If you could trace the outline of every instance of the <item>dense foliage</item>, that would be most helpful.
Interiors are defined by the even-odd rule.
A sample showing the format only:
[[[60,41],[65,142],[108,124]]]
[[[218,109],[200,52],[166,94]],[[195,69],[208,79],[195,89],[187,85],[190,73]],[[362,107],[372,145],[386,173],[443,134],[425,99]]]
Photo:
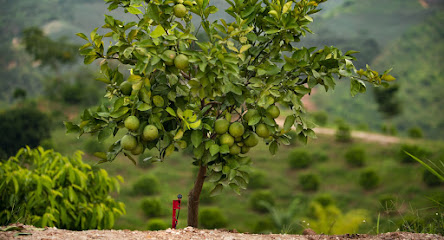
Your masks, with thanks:
[[[26,106],[26,107],[7,110],[3,112],[0,112],[0,130],[1,134],[0,139],[0,152],[4,152],[5,156],[10,156],[16,153],[21,148],[27,145],[33,148],[38,146],[41,142],[43,140],[50,138],[50,134],[51,120],[47,115],[41,112],[33,106]]]
[[[111,191],[119,191],[119,180],[123,181],[121,177],[113,178],[109,177],[106,171],[102,169],[94,169],[89,165],[82,162],[81,152],[77,152],[71,157],[66,157],[52,150],[45,150],[41,147],[34,149],[28,147],[20,149],[16,155],[5,162],[0,162],[0,225],[5,225],[19,221],[25,224],[29,224],[38,227],[54,226],[58,228],[77,230],[90,229],[108,229],[113,227],[116,218],[125,213],[124,203],[115,201],[110,195]]]

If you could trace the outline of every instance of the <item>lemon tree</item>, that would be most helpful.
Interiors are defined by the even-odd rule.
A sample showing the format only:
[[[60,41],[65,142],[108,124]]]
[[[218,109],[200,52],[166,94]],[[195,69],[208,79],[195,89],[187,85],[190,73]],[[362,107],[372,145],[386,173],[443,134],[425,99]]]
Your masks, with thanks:
[[[82,115],[80,123],[65,122],[68,132],[96,134],[100,142],[122,131],[127,135],[113,143],[106,153],[96,153],[102,162],[113,161],[120,152],[134,161],[133,155],[141,154],[146,149],[157,149],[160,154],[151,161],[163,161],[175,151],[189,147],[195,156],[193,164],[200,168],[195,183],[188,196],[188,225],[197,227],[199,197],[205,180],[214,182],[213,194],[218,194],[225,188],[230,188],[238,193],[247,186],[249,176],[247,172],[251,159],[245,154],[263,140],[272,154],[276,153],[280,145],[289,143],[290,138],[287,134],[293,126],[296,130],[298,139],[305,143],[309,137],[315,137],[313,130],[314,124],[308,121],[301,99],[319,85],[326,90],[334,89],[338,79],[349,79],[351,95],[366,91],[366,84],[385,85],[394,79],[387,70],[381,74],[369,68],[357,70],[353,64],[355,51],[342,52],[334,47],[315,48],[295,47],[300,39],[311,32],[308,26],[313,20],[311,15],[319,11],[318,5],[327,0],[302,0],[298,1],[280,0],[225,0],[231,6],[224,11],[231,16],[232,21],[223,20],[210,21],[210,15],[220,11],[207,0],[105,0],[109,10],[123,9],[134,20],[126,22],[105,14],[105,23],[99,32],[97,28],[88,35],[78,33],[87,42],[79,49],[87,65],[97,60],[102,76],[96,79],[105,83],[108,102],[96,109],[86,109]],[[277,124],[281,106],[291,110],[282,127]],[[132,115],[139,120],[139,124],[121,124]],[[198,40],[199,33],[206,35],[205,40]],[[197,26],[192,22],[192,18],[201,20]]]

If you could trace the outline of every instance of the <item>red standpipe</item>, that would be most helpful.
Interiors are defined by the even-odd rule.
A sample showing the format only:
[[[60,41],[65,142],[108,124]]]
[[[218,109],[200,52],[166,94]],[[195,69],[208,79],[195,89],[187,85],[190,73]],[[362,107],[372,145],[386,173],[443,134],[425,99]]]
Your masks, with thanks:
[[[177,197],[178,198],[177,200],[173,200],[173,204],[172,221],[172,228],[175,229],[176,229],[178,222],[179,215],[180,211],[180,208],[182,196],[180,193]],[[176,215],[176,210],[178,210],[177,213],[177,218]]]

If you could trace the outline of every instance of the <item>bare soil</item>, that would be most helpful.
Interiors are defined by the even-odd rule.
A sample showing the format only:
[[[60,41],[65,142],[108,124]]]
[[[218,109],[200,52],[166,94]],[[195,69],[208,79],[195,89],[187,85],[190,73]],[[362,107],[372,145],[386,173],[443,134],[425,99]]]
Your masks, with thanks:
[[[273,234],[256,234],[240,233],[224,230],[211,230],[197,229],[190,227],[182,229],[169,229],[161,231],[142,231],[120,230],[100,230],[72,231],[54,228],[36,228],[32,226],[22,225],[18,224],[12,231],[6,231],[0,232],[0,240],[14,239],[45,240],[55,239],[72,240],[100,239],[115,240],[134,240],[142,239],[147,240],[152,239],[167,240],[190,239],[196,239],[244,240],[257,240],[261,239],[270,240],[334,240],[355,239],[378,240],[444,240],[443,236],[431,234],[424,234],[401,232],[386,233],[377,235],[357,234],[335,235],[317,235],[313,232],[309,230],[304,232],[305,235]]]

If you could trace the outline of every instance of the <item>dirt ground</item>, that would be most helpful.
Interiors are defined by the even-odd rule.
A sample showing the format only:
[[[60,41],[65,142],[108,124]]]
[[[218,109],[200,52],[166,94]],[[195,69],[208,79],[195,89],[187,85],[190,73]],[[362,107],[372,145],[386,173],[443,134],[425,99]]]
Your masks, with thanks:
[[[4,231],[0,232],[0,240],[18,239],[35,240],[50,240],[54,239],[73,240],[99,239],[114,240],[137,240],[141,239],[148,240],[152,239],[167,240],[191,239],[196,240],[257,240],[261,239],[270,240],[334,240],[355,239],[378,240],[444,240],[443,236],[428,234],[422,234],[402,232],[397,232],[374,235],[358,234],[336,235],[317,235],[313,232],[309,230],[304,231],[304,235],[268,234],[256,234],[240,233],[224,230],[211,230],[197,229],[190,227],[182,229],[169,229],[161,231],[141,231],[119,230],[100,230],[72,231],[54,228],[36,228],[32,226],[22,225],[18,224],[8,229],[10,231]],[[1,229],[6,230],[3,226]]]

